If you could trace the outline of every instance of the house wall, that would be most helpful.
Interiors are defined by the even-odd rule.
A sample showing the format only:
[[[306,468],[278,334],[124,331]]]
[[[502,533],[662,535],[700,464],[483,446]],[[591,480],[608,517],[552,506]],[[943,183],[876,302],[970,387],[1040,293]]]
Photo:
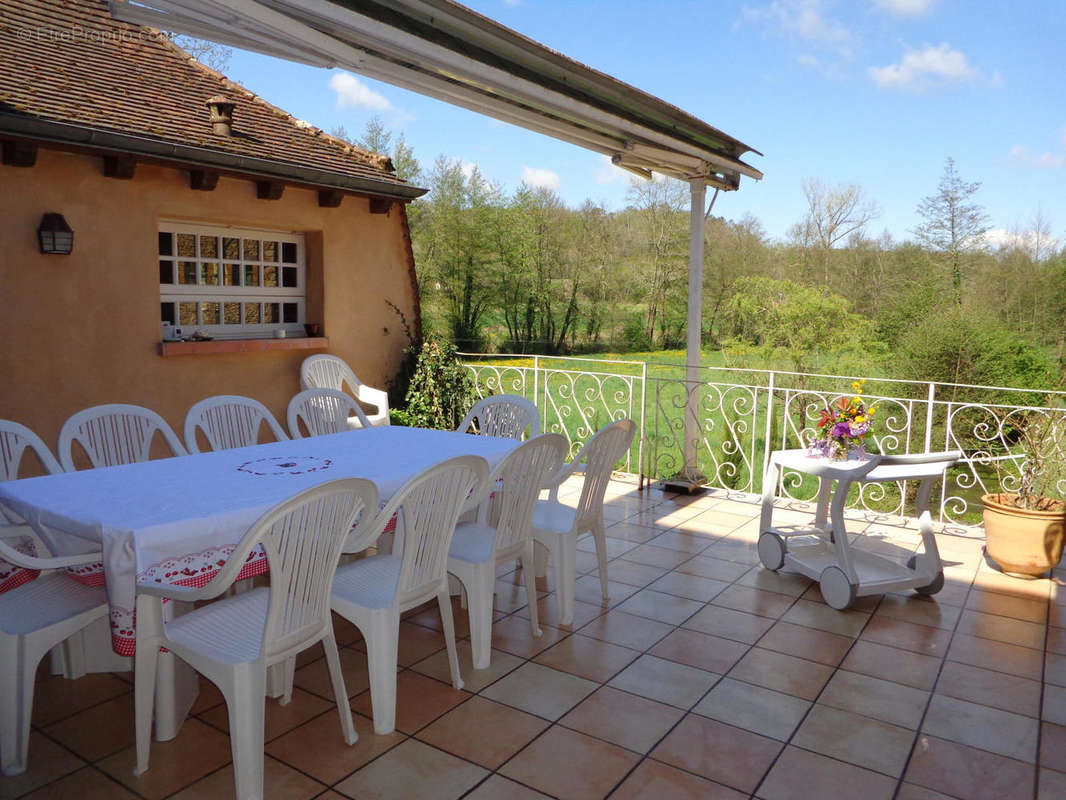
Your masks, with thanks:
[[[122,402],[142,405],[158,411],[180,435],[187,409],[196,401],[215,394],[242,394],[262,400],[283,425],[288,401],[299,389],[299,365],[311,353],[328,352],[344,358],[365,383],[384,388],[398,367],[407,342],[399,319],[384,301],[395,303],[413,324],[418,315],[404,238],[403,216],[396,205],[390,214],[370,214],[368,199],[346,196],[339,208],[319,208],[316,191],[287,186],[280,200],[258,200],[253,181],[222,177],[212,192],[190,190],[186,171],[140,163],[132,180],[105,178],[100,157],[41,149],[34,168],[0,166],[0,417],[28,425],[54,449],[60,427],[68,415],[95,404]],[[164,218],[306,233],[307,245],[307,320],[322,323],[330,349],[163,357],[159,355],[160,328],[157,241],[157,223]],[[36,231],[44,212],[61,212],[74,231],[74,251],[68,256],[39,254]]]

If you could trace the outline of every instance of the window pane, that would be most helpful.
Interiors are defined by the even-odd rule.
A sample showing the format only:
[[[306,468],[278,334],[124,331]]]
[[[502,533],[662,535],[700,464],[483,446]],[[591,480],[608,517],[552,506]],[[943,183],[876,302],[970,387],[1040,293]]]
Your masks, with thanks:
[[[224,324],[234,324],[238,325],[241,323],[240,314],[240,302],[227,302],[223,304],[224,318]]]
[[[295,243],[287,242],[282,244],[282,261],[285,263],[297,263],[297,246]]]
[[[268,287],[278,287],[278,267],[264,266],[263,269],[263,286]]]
[[[244,265],[244,286],[259,286],[259,268],[254,265]]]
[[[238,238],[223,237],[223,258],[230,260],[240,260],[240,242]]]
[[[219,251],[218,248],[218,241],[217,237],[211,236],[200,236],[200,258],[218,258]]]
[[[168,232],[161,232],[158,234],[159,250],[159,255],[166,256],[173,255],[173,234]]]
[[[216,302],[204,302],[200,304],[202,325],[215,325],[220,324],[219,320],[220,316],[220,303]]]
[[[179,302],[180,324],[184,326],[194,326],[198,323],[197,316],[197,303],[193,302]]]
[[[263,303],[263,323],[276,323],[280,321],[279,310],[279,303]]]
[[[247,261],[259,261],[259,241],[257,240],[243,239],[243,258]]]
[[[161,305],[161,323],[174,325],[175,320],[175,303],[171,302],[163,302]]]
[[[224,264],[222,268],[223,270],[223,284],[227,286],[240,286],[240,265],[234,264]]]
[[[174,274],[173,261],[159,260],[159,280],[161,284],[174,284]]]
[[[216,263],[203,263],[200,265],[202,282],[203,285],[217,286],[219,282],[219,265]]]
[[[296,323],[298,320],[298,305],[295,303],[283,303],[283,315],[285,323]]]
[[[298,270],[294,267],[283,267],[282,272],[283,286],[289,288],[293,288],[297,287]]]
[[[180,284],[195,285],[197,282],[197,267],[196,262],[183,261],[178,263],[178,281]]]
[[[177,235],[178,255],[182,257],[196,257],[196,235],[179,233]]]
[[[260,307],[258,303],[244,303],[245,324],[260,324]]]
[[[263,241],[263,261],[272,262],[278,262],[278,242],[272,241]]]

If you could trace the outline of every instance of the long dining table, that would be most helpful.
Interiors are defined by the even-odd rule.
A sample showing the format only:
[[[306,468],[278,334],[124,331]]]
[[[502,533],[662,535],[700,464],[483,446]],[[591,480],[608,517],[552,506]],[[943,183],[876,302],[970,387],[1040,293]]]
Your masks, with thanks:
[[[416,428],[381,426],[360,430],[0,483],[0,503],[30,524],[54,553],[63,554],[103,549],[103,578],[108,594],[112,648],[120,655],[134,654],[136,630],[134,614],[137,583],[149,582],[201,587],[215,575],[248,528],[273,505],[309,487],[338,478],[363,477],[376,483],[383,503],[412,476],[439,461],[459,455],[479,455],[494,468],[519,443],[515,440]],[[157,738],[173,738],[191,700],[165,699],[161,705],[186,707],[156,709],[167,724],[157,726]],[[242,569],[242,578],[266,571],[265,557],[254,553]]]

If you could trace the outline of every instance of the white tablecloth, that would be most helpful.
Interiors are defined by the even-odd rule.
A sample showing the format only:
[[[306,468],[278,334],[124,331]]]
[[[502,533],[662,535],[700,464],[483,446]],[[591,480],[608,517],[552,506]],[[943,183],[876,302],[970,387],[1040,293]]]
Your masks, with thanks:
[[[307,488],[337,478],[361,477],[373,480],[385,501],[410,477],[436,462],[462,454],[482,455],[493,468],[519,443],[514,440],[413,428],[382,426],[325,436],[0,483],[0,502],[31,524],[57,553],[85,551],[102,542],[105,578],[111,610],[112,641],[119,654],[133,652],[135,589],[138,579],[200,586],[210,579],[249,527],[270,507]]]

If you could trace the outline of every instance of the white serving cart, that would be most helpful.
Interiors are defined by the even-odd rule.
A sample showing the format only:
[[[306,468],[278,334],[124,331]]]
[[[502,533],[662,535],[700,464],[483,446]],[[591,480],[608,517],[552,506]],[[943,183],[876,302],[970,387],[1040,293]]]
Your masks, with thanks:
[[[785,567],[818,581],[825,602],[835,609],[844,610],[851,606],[856,597],[910,589],[927,596],[937,593],[944,585],[942,565],[932,530],[932,521],[928,506],[933,485],[963,454],[958,451],[905,455],[871,455],[862,460],[838,461],[809,455],[805,449],[772,452],[764,478],[758,553],[763,566],[774,571]],[[844,508],[849,489],[853,483],[913,481],[920,481],[916,495],[916,507],[923,551],[911,556],[905,565],[852,544],[845,527]],[[820,482],[813,527],[772,525],[775,494],[783,469],[819,477]]]

